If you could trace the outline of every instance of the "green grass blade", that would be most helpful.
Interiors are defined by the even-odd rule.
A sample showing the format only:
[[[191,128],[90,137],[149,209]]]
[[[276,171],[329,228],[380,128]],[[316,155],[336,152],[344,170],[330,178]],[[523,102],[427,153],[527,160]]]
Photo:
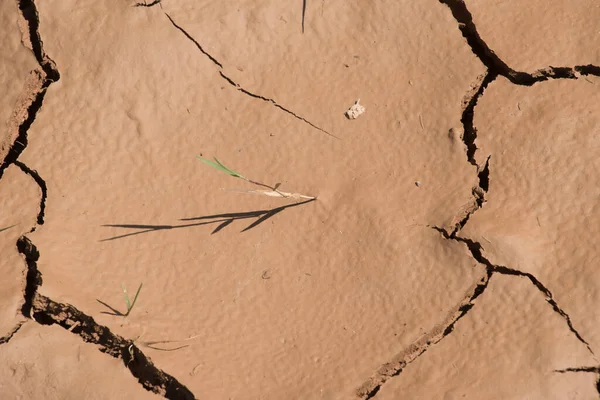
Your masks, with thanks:
[[[128,311],[132,311],[131,310],[134,306],[140,293],[143,283],[140,283],[140,286],[139,286],[137,291],[135,295],[132,303],[131,306]]]
[[[237,172],[230,169],[226,167],[215,157],[214,159],[219,165],[220,166],[227,171],[227,173],[231,174],[233,176],[245,179],[242,175]]]
[[[127,313],[128,315],[130,308],[131,310],[130,300],[126,289],[123,283],[121,283],[121,285],[124,295],[127,308]]]
[[[237,172],[234,171],[226,167],[215,157],[215,162],[212,161],[199,156],[196,156],[197,158],[205,163],[210,166],[216,169],[226,173],[231,176],[243,179],[247,180],[246,179],[246,178]]]

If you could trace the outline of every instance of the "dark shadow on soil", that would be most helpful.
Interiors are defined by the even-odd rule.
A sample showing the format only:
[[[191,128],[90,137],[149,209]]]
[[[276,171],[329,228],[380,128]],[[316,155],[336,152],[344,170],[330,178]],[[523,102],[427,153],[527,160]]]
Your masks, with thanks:
[[[127,315],[121,312],[104,302],[98,299],[96,299],[97,302],[101,304],[107,308],[111,310],[111,312],[104,311],[100,313],[103,314],[105,314],[113,316],[125,317]]]
[[[261,210],[245,212],[218,214],[180,219],[180,221],[201,221],[199,222],[187,223],[176,225],[159,225],[137,224],[109,224],[101,226],[107,227],[131,229],[137,229],[138,231],[111,237],[99,241],[109,241],[146,233],[162,230],[168,230],[206,225],[218,223],[220,224],[213,230],[211,234],[215,234],[238,219],[239,220],[258,218],[240,232],[244,232],[254,228],[265,221],[286,209],[309,203],[316,199],[310,199],[301,202],[290,204],[267,210]]]

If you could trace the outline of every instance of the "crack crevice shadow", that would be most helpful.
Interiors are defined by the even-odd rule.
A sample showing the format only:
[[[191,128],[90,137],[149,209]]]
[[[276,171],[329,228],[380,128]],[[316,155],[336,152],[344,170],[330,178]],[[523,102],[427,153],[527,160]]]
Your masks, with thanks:
[[[243,212],[218,214],[180,219],[180,221],[188,222],[190,223],[185,223],[177,225],[128,224],[106,224],[101,226],[106,227],[132,229],[137,229],[138,231],[101,239],[100,242],[116,240],[145,233],[153,232],[163,230],[169,230],[194,227],[219,223],[219,225],[210,233],[213,234],[217,233],[235,221],[256,218],[258,218],[240,232],[242,233],[254,228],[274,216],[286,209],[303,205],[314,201],[317,199],[311,199],[300,202],[286,205],[271,209]],[[189,221],[198,221],[200,222],[189,222]]]

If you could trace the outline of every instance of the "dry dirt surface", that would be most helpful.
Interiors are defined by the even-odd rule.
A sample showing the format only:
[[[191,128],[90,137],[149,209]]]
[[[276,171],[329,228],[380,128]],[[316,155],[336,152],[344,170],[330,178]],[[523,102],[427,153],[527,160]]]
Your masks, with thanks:
[[[594,1],[544,2],[302,0],[287,2],[273,0],[106,2],[82,0],[0,2],[0,117],[4,122],[0,136],[0,291],[0,392],[4,398],[335,399],[592,399],[600,396],[600,312],[600,276],[597,271],[600,212],[600,94],[599,7]],[[270,187],[271,196],[259,195],[257,185],[231,176],[198,160],[219,158],[226,166]],[[351,120],[344,114],[359,99],[366,112]],[[282,196],[279,192],[304,194],[309,198]]]

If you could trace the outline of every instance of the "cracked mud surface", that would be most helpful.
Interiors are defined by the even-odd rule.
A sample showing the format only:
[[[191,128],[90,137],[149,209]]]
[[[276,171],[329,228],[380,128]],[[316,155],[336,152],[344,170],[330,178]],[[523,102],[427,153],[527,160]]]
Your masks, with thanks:
[[[166,0],[149,2],[5,2],[0,5],[2,55],[0,116],[6,123],[0,139],[0,227],[1,267],[0,391],[15,397],[221,399],[471,398],[598,399],[600,330],[595,306],[600,299],[596,240],[598,221],[598,94],[600,62],[593,37],[598,6],[586,0],[543,13],[545,6],[449,0],[421,2],[299,2],[295,8],[278,1],[207,2]],[[319,198],[306,204],[242,193],[252,187],[207,167],[194,156],[215,157],[248,177]],[[131,292],[144,282],[136,305],[126,318],[121,283]],[[344,111],[359,97],[368,111],[354,122],[345,118]]]

